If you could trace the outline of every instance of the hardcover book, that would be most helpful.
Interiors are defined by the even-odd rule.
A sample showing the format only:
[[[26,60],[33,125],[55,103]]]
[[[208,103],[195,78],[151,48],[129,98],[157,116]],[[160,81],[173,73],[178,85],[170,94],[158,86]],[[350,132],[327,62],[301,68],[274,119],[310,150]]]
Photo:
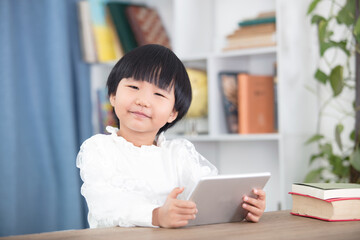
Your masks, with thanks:
[[[143,6],[139,6],[131,5],[126,8],[126,13],[129,23],[134,34],[136,40],[139,46],[147,44],[157,44],[162,45],[170,49],[170,42],[167,34],[160,18],[156,10],[155,9]]]
[[[274,132],[274,99],[273,76],[252,75],[241,73],[238,76],[238,98],[239,132],[240,134],[261,133],[270,133]]]
[[[276,34],[274,31],[273,33],[259,34],[247,36],[237,37],[239,38],[233,38],[227,39],[227,46],[223,49],[226,50],[230,50],[246,48],[254,47],[258,47],[275,46],[276,44]]]
[[[306,195],[302,195],[297,193],[291,193],[292,195],[293,204],[291,214],[301,216],[314,218],[323,220],[328,221],[360,221],[360,198],[333,198],[324,200]]]
[[[112,61],[116,60],[114,41],[110,28],[107,24],[105,14],[106,14],[105,7],[105,3],[100,0],[90,0],[91,18],[95,40],[96,49],[97,55],[97,61],[102,62]]]
[[[88,1],[83,0],[78,2],[78,14],[79,28],[80,38],[81,42],[80,42],[82,54],[82,57],[85,62],[91,63],[95,63],[97,60],[97,56],[94,36],[93,32],[91,19],[90,6]]]
[[[275,23],[276,21],[276,17],[274,16],[268,16],[270,17],[265,17],[257,18],[246,20],[239,22],[239,26],[248,26],[260,24],[269,23]]]
[[[227,127],[229,133],[238,133],[238,82],[237,77],[238,73],[236,72],[220,72],[219,75],[219,79],[221,87],[223,107],[224,110]]]
[[[126,53],[137,47],[138,45],[136,41],[135,37],[128,20],[126,14],[126,8],[131,5],[126,3],[118,2],[110,2],[106,4],[109,11],[116,29],[118,36],[123,48],[123,51]]]
[[[296,193],[313,197],[321,199],[342,198],[360,198],[360,184],[348,183],[293,183],[292,186],[292,193]]]
[[[236,30],[231,34],[227,36],[227,39],[240,38],[238,37],[248,36],[259,35],[276,32],[276,25],[273,23],[267,23],[265,24],[253,25],[251,26],[241,27]]]

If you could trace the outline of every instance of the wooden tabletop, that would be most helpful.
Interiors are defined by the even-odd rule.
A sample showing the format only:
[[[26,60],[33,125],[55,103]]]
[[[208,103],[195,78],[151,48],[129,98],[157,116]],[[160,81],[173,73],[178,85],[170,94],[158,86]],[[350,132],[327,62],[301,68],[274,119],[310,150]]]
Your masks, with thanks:
[[[119,227],[96,229],[73,230],[16,236],[1,238],[1,240],[7,239],[11,240],[18,239],[35,240],[50,239],[48,240],[63,239],[67,240],[76,239],[84,240],[99,239],[116,239],[120,240],[127,239],[132,240],[147,239],[145,240],[180,239],[184,240],[191,239],[205,239],[209,240],[214,239],[218,240],[237,239],[314,239],[338,240],[353,239],[360,240],[360,221],[338,222],[329,222],[308,218],[291,215],[289,211],[278,211],[276,212],[265,212],[259,223],[241,222],[236,223],[218,224],[188,227],[177,229],[145,228],[140,227],[132,228],[123,228]]]

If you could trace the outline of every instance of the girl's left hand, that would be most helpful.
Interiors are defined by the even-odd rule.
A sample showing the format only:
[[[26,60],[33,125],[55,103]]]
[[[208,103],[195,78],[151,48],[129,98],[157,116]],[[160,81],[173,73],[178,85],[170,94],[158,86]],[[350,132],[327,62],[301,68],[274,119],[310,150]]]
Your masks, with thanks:
[[[258,222],[264,211],[266,206],[266,194],[263,190],[259,189],[253,189],[253,193],[257,196],[256,198],[252,198],[244,195],[243,200],[244,202],[242,206],[245,209],[249,211],[246,217],[246,221]]]

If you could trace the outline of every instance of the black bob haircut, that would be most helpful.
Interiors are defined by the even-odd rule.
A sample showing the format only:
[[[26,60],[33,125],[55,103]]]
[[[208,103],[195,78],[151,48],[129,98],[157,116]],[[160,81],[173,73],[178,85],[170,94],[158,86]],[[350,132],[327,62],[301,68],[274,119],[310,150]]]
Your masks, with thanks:
[[[136,48],[124,55],[116,64],[110,73],[107,81],[108,95],[116,95],[117,88],[120,81],[124,78],[132,78],[139,81],[144,81],[155,84],[159,88],[167,90],[174,87],[175,99],[174,109],[178,112],[177,118],[171,123],[167,123],[159,130],[157,134],[165,131],[185,116],[190,106],[192,98],[192,93],[190,81],[184,65],[174,53],[169,49],[163,46],[154,44],[148,44]]]

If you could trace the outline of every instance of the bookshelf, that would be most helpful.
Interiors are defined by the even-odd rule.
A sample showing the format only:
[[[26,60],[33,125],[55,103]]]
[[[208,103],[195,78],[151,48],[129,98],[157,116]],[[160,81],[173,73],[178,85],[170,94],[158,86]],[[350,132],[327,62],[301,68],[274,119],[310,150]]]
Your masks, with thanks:
[[[257,0],[251,1],[239,0],[133,0],[132,3],[143,3],[157,9],[170,36],[173,49],[186,66],[207,70],[208,82],[208,117],[201,123],[207,128],[208,133],[195,136],[181,135],[193,142],[198,151],[218,167],[221,174],[231,174],[270,171],[272,176],[265,189],[267,193],[267,211],[291,208],[291,201],[287,193],[291,187],[291,182],[303,180],[299,178],[305,170],[304,164],[298,164],[304,158],[308,159],[309,152],[304,151],[303,144],[308,135],[311,116],[315,116],[316,112],[311,104],[297,99],[310,98],[304,89],[294,89],[294,83],[290,81],[293,77],[290,71],[294,67],[289,65],[288,61],[292,60],[294,54],[301,54],[300,50],[290,50],[286,44],[295,44],[295,40],[291,42],[287,37],[288,32],[292,33],[293,26],[286,25],[286,21],[280,21],[288,16],[284,9],[288,6],[293,12],[298,11],[297,6],[293,6],[285,0]],[[278,132],[270,134],[227,134],[219,84],[218,73],[225,70],[240,71],[246,71],[252,74],[259,74],[274,75],[274,62],[277,62],[278,90],[277,104],[278,112]],[[222,49],[225,45],[225,36],[235,30],[239,21],[243,19],[255,17],[258,13],[276,10],[277,26],[277,46],[246,49],[223,52]],[[114,63],[92,64],[91,71],[92,92],[98,86],[104,86],[108,75]],[[165,134],[169,139],[180,137],[170,130]],[[299,104],[299,100],[301,105],[294,114],[293,107],[289,103]],[[308,120],[303,123],[299,119],[304,114],[308,114]],[[301,14],[305,15],[306,9],[305,4],[297,3],[303,7]],[[93,120],[96,127],[97,121],[95,113]],[[307,60],[306,55],[302,60],[304,64]],[[92,93],[94,102],[96,96]],[[96,112],[96,103],[93,110]]]

